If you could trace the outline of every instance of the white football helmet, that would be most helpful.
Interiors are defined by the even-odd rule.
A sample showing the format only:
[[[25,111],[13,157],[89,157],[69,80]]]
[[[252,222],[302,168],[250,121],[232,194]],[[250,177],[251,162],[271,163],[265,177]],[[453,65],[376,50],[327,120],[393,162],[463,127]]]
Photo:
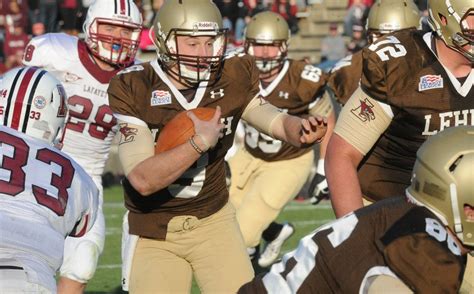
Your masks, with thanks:
[[[45,70],[34,67],[19,67],[6,72],[0,80],[0,94],[3,99],[0,99],[0,119],[3,125],[24,133],[32,137],[37,138],[51,144],[63,127],[67,111],[66,100],[67,97],[61,82]]]
[[[85,41],[94,56],[110,64],[121,66],[126,66],[132,63],[139,47],[139,40],[142,28],[142,17],[138,8],[132,0],[96,0],[89,7],[83,27],[86,36]],[[103,24],[125,27],[133,31],[130,38],[118,38],[105,34],[98,34],[98,27]],[[109,44],[113,50],[108,49],[103,44]]]

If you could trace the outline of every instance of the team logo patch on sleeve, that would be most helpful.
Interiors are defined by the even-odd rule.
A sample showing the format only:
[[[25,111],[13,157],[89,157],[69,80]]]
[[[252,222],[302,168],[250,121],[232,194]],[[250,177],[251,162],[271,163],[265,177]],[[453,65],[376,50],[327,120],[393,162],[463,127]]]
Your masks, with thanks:
[[[427,75],[420,77],[419,88],[419,92],[431,89],[442,88],[443,88],[443,78],[439,75]]]
[[[375,115],[372,109],[374,106],[367,98],[364,100],[360,100],[360,106],[357,107],[353,109],[351,109],[351,113],[353,114],[362,121],[365,122],[370,121],[375,119]]]
[[[120,132],[122,136],[120,144],[124,143],[128,143],[134,141],[135,136],[137,135],[138,131],[136,128],[132,128],[127,125],[129,124],[124,123],[122,124],[120,124]]]
[[[157,106],[162,105],[171,104],[171,95],[169,91],[157,90],[152,92],[151,102],[151,106]]]

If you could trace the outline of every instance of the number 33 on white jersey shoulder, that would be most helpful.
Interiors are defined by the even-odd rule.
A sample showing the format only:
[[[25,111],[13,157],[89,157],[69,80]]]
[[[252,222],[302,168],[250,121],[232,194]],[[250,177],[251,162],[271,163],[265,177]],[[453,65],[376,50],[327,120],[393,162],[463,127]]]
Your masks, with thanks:
[[[89,230],[95,222],[98,204],[98,190],[94,183],[84,170],[68,156],[47,144],[34,139],[24,134],[0,125],[0,237],[0,247],[10,252],[19,252],[28,253],[32,259],[37,259],[41,264],[46,261],[53,274],[59,267],[61,263],[65,236],[69,235],[79,237]]]

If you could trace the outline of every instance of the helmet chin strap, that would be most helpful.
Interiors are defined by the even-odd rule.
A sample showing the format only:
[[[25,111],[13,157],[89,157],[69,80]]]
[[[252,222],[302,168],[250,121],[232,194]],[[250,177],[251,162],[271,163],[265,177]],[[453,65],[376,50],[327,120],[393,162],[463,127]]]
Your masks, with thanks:
[[[204,80],[209,79],[210,75],[210,70],[208,69],[199,72],[191,69],[187,68],[187,66],[183,64],[178,60],[177,65],[178,63],[179,69],[179,70],[182,76],[189,79],[194,80],[197,82],[200,82],[200,80]]]
[[[460,212],[459,210],[458,197],[455,183],[451,183],[449,187],[450,188],[450,192],[451,198],[450,196],[451,201],[451,205],[453,214],[454,224],[454,229],[455,233],[460,240],[463,241],[463,231]]]

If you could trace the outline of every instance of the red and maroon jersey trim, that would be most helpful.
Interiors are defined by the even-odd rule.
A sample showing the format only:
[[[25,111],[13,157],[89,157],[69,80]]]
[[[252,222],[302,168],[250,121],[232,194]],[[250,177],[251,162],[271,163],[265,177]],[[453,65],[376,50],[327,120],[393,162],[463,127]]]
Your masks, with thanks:
[[[120,69],[118,69],[111,71],[102,70],[92,59],[92,55],[89,50],[87,46],[83,41],[79,40],[78,43],[78,52],[79,58],[82,64],[91,75],[98,81],[103,84],[107,84],[110,82],[111,78],[115,76]]]
[[[89,220],[89,215],[85,215],[82,220],[78,222],[73,230],[70,234],[69,236],[74,237],[82,237],[87,231],[88,224]]]

